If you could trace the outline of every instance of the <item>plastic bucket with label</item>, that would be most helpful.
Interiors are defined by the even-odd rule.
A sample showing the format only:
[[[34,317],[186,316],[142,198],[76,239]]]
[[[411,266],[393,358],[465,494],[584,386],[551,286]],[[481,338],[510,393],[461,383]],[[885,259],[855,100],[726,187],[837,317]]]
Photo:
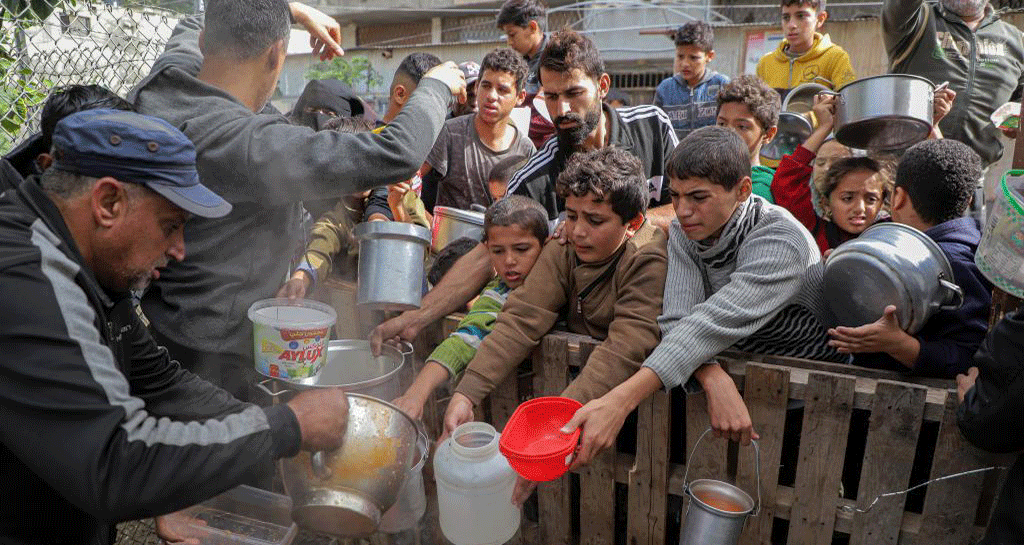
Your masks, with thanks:
[[[1013,170],[1004,175],[987,215],[987,219],[982,238],[975,255],[975,261],[980,271],[997,287],[1018,298],[1024,298],[1024,170]]]
[[[309,300],[290,300],[283,297],[256,301],[248,310],[248,316],[254,326],[254,358],[256,371],[265,376],[295,382],[304,383],[314,380],[327,361],[327,348],[331,329],[338,318],[333,308],[320,302]]]

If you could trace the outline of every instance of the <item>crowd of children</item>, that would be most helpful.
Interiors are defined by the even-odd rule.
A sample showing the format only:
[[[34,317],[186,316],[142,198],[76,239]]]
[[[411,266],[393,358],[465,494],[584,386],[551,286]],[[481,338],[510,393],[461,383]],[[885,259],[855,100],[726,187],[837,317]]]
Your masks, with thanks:
[[[974,263],[981,226],[967,214],[987,162],[968,143],[942,138],[941,130],[909,149],[886,155],[852,149],[833,139],[836,97],[819,94],[805,116],[813,130],[808,138],[773,168],[761,163],[761,149],[775,138],[785,93],[806,82],[837,89],[855,78],[848,53],[821,32],[828,17],[824,0],[781,0],[782,43],[758,62],[756,73],[730,77],[714,71],[714,30],[707,22],[691,21],[674,32],[674,75],[658,85],[652,105],[613,107],[611,81],[596,45],[586,36],[568,29],[547,32],[545,8],[538,0],[507,0],[495,21],[510,45],[460,68],[425,53],[409,54],[393,77],[387,111],[379,118],[341,82],[313,81],[287,118],[263,111],[280,41],[269,41],[263,57],[239,56],[230,28],[215,19],[184,21],[154,69],[123,105],[111,94],[80,86],[55,92],[44,114],[42,139],[48,139],[59,119],[78,110],[115,106],[165,118],[196,143],[198,172],[235,207],[229,216],[192,222],[184,233],[190,256],[160,275],[140,300],[156,337],[184,366],[246,399],[252,347],[238,310],[263,297],[304,298],[336,268],[351,267],[357,257],[352,228],[361,221],[404,221],[430,226],[434,206],[485,210],[483,242],[460,239],[436,256],[422,307],[382,322],[371,335],[375,350],[386,340],[415,337],[425,324],[453,311],[466,312],[456,330],[426,358],[427,364],[395,404],[418,419],[431,392],[448,384],[453,392],[444,419],[446,432],[474,418],[475,408],[556,326],[601,341],[562,394],[584,403],[565,429],[583,428],[577,466],[612,445],[628,414],[658,388],[705,392],[713,429],[743,444],[758,436],[736,384],[714,357],[726,349],[858,365],[946,379],[967,373],[988,329],[992,286]],[[878,222],[895,222],[921,231],[943,250],[964,297],[959,309],[936,312],[914,335],[900,328],[898,317],[905,310],[891,304],[875,322],[852,327],[837,326],[823,294],[823,276],[830,252]],[[53,164],[48,148],[34,143],[4,161],[2,188],[34,183]],[[318,34],[328,52],[331,32],[311,8],[292,5],[292,18]],[[956,103],[978,99],[943,90],[934,96],[935,127],[947,113],[963,116]],[[473,82],[471,100],[443,119],[463,90],[462,80]],[[529,127],[516,126],[511,115],[515,107],[530,107]],[[949,7],[940,13],[986,25]]]

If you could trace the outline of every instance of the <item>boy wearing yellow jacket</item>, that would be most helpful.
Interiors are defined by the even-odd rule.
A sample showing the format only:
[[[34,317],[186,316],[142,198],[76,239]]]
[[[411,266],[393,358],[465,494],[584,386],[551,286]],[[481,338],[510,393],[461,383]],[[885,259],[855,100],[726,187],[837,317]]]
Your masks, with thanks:
[[[814,82],[836,89],[855,79],[849,56],[843,48],[831,42],[829,36],[819,33],[828,15],[825,9],[825,0],[781,0],[781,16],[784,39],[776,50],[760,58],[756,72],[759,77],[785,97],[788,90],[804,83]]]

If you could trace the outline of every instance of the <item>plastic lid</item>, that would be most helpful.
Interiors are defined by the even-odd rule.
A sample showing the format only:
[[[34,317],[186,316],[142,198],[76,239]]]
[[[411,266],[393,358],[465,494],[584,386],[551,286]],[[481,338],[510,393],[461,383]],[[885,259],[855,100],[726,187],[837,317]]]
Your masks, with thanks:
[[[316,301],[305,299],[292,300],[285,298],[272,298],[258,301],[252,304],[248,310],[248,317],[252,322],[275,327],[292,327],[315,328],[330,327],[337,321],[336,311],[328,305]]]

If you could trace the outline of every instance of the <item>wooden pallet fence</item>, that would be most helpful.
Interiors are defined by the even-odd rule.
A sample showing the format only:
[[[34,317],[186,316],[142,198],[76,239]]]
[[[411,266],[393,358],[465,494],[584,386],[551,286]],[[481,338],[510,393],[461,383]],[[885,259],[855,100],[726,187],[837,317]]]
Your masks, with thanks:
[[[907,495],[884,498],[871,505],[875,497],[919,484],[910,480],[913,470],[933,478],[992,465],[993,459],[963,442],[955,423],[956,399],[951,381],[906,378],[896,374],[836,364],[744,354],[726,354],[719,358],[741,390],[760,438],[761,513],[748,519],[740,542],[744,545],[898,544],[965,545],[981,537],[1001,475],[975,474],[926,486],[922,510],[908,510]],[[687,502],[670,499],[683,496],[685,463],[691,464],[690,479],[711,478],[731,482],[756,497],[755,450],[708,436],[691,460],[672,459],[671,452],[684,445],[686,455],[709,424],[704,394],[688,395],[673,415],[672,392],[658,392],[637,407],[635,429],[623,431],[636,441],[620,450],[611,449],[575,474],[538,486],[538,520],[535,526],[528,521],[512,543],[552,545],[679,545],[678,521],[685,518]],[[500,430],[520,401],[542,395],[558,395],[584,363],[597,342],[589,337],[564,333],[548,335],[532,356],[532,364],[505,380],[485,402],[483,414]],[[418,349],[439,341],[458,321],[452,316]],[[436,406],[426,411],[438,431],[446,398],[438,395]],[[780,467],[796,464],[794,482],[780,484]],[[867,418],[865,430],[850,431],[855,413]],[[849,457],[860,470],[843,476]],[[843,498],[842,491],[856,487],[856,498]],[[785,444],[795,454],[784,460]]]

